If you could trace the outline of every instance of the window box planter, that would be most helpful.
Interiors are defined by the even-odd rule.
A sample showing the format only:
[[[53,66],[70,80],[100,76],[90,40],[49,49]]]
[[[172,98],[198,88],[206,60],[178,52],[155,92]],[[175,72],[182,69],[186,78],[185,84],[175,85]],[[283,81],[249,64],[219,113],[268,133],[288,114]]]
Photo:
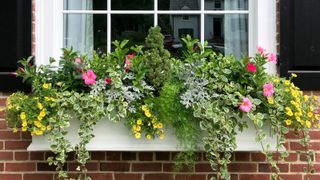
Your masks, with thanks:
[[[90,151],[183,151],[183,149],[179,148],[179,143],[177,139],[174,134],[174,128],[165,128],[165,138],[162,140],[159,139],[149,140],[143,138],[139,139],[135,139],[131,134],[130,130],[121,122],[117,123],[114,123],[106,119],[104,119],[97,123],[94,129],[94,134],[95,136],[88,145],[87,148]],[[249,127],[242,132],[237,135],[237,147],[236,151],[261,151],[262,149],[260,144],[255,141],[256,133],[252,122],[248,122]],[[50,150],[50,144],[48,140],[47,136],[32,136],[32,142],[28,148],[29,151],[46,151]],[[74,145],[79,142],[77,131],[79,127],[79,121],[76,120],[72,120],[69,128],[67,137]],[[270,143],[272,148],[275,149],[276,142],[275,138],[268,137],[267,141],[264,143]],[[265,127],[265,131],[268,132],[270,127]]]

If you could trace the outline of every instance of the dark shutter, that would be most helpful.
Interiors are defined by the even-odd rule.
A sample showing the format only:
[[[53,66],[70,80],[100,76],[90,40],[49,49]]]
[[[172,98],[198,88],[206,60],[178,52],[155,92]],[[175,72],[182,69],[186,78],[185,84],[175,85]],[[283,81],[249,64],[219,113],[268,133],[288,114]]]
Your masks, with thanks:
[[[23,86],[21,79],[17,78],[12,74],[17,68],[17,62],[19,59],[27,57],[31,55],[31,11],[32,7],[31,0],[7,0],[1,2],[0,11],[0,44],[1,42],[0,51],[0,92],[10,92],[20,90],[24,90],[28,89],[24,84]]]
[[[299,76],[294,81],[301,89],[308,90],[320,90],[320,0],[280,0],[280,68],[281,76],[290,76],[291,73],[295,73]]]

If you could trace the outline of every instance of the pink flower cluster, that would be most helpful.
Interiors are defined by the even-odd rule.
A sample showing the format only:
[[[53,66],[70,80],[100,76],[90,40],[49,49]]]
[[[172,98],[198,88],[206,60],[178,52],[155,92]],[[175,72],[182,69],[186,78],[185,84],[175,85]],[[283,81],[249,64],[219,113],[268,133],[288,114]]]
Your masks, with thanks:
[[[132,62],[130,61],[136,56],[133,54],[128,54],[125,58],[125,67],[124,65],[125,72],[128,72],[130,70]]]
[[[248,72],[252,73],[256,73],[257,68],[256,68],[255,64],[250,63],[250,64],[247,65],[246,68]]]
[[[96,79],[97,77],[93,71],[92,70],[88,70],[86,73],[82,74],[82,79],[83,79],[85,84],[88,85],[92,85],[96,83]]]
[[[263,89],[263,95],[266,97],[271,97],[273,95],[275,91],[274,92],[274,88],[273,84],[269,83],[265,83],[267,84],[264,84]]]
[[[276,55],[272,53],[268,53],[266,50],[259,46],[257,46],[257,50],[259,54],[263,57],[268,58],[269,62],[274,63],[272,64],[277,64],[277,57]]]
[[[246,113],[250,112],[253,106],[253,105],[249,98],[243,98],[242,102],[239,107],[239,108],[242,112],[246,112]]]

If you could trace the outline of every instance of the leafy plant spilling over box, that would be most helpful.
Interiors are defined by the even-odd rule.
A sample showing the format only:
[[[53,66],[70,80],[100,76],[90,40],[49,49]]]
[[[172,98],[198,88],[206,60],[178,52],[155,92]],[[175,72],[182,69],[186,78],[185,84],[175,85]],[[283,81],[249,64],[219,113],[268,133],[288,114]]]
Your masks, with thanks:
[[[90,158],[86,146],[93,137],[93,127],[100,120],[105,118],[115,122],[125,122],[135,138],[145,138],[151,140],[156,138],[165,139],[164,128],[171,126],[175,127],[176,135],[185,151],[178,155],[177,166],[185,163],[192,166],[195,151],[199,149],[198,145],[202,144],[213,170],[217,170],[221,179],[231,179],[227,169],[232,154],[236,147],[236,132],[246,131],[247,119],[253,123],[256,130],[256,141],[261,142],[263,151],[274,170],[273,178],[276,179],[279,169],[268,144],[262,143],[267,136],[262,127],[269,124],[273,136],[277,141],[277,148],[284,159],[288,154],[284,149],[285,135],[290,131],[297,132],[309,156],[307,161],[311,164],[313,152],[308,150],[309,144],[308,132],[310,128],[318,127],[320,117],[317,113],[318,99],[314,96],[310,97],[305,95],[290,81],[295,75],[287,79],[267,74],[264,67],[265,63],[276,63],[276,56],[259,47],[255,57],[244,57],[240,60],[230,56],[224,56],[202,46],[199,41],[188,36],[182,39],[184,50],[181,57],[172,58],[170,54],[163,46],[163,37],[158,26],[150,29],[144,46],[126,47],[127,41],[114,41],[115,49],[113,53],[100,55],[95,54],[91,57],[80,55],[71,49],[63,49],[63,54],[59,61],[51,59],[49,65],[42,65],[38,67],[32,65],[32,58],[20,61],[21,65],[17,72],[17,76],[21,76],[27,82],[32,83],[32,94],[17,92],[9,97],[6,111],[8,124],[16,131],[18,127],[23,131],[29,131],[34,137],[47,134],[52,143],[51,150],[56,155],[48,158],[48,163],[56,166],[61,179],[68,178],[68,173],[62,169],[70,151],[75,151],[80,165],[77,169],[81,172],[78,179],[90,179],[86,174],[85,164]],[[65,137],[72,118],[80,121],[80,127],[78,131],[80,141],[74,148]],[[313,171],[310,165],[309,172]]]

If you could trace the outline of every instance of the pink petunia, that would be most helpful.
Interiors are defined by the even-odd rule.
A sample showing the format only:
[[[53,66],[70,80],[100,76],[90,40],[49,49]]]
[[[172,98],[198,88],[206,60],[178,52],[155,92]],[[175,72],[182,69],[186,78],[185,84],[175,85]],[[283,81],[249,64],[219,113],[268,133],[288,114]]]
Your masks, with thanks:
[[[132,59],[136,56],[133,54],[128,54],[125,58],[125,64],[124,68],[126,72],[128,72],[130,68],[132,63],[131,60]]]
[[[274,63],[272,64],[277,64],[277,56],[275,54],[271,53],[268,55],[269,62]]]
[[[255,65],[251,63],[246,66],[248,72],[252,73],[256,73],[256,69],[257,69]]]
[[[80,64],[82,63],[81,59],[78,57],[77,56],[74,60],[75,63]]]
[[[266,83],[263,87],[263,95],[266,97],[271,97],[274,93],[274,88],[273,84],[269,83]]]
[[[267,55],[266,50],[261,47],[262,46],[257,46],[257,50],[260,55],[261,53],[261,56],[265,57]]]
[[[246,112],[246,113],[250,112],[253,106],[253,105],[249,98],[243,98],[243,100],[239,107],[239,108],[242,112]]]
[[[92,70],[88,70],[86,73],[82,74],[82,79],[83,79],[85,84],[88,85],[92,85],[96,83],[96,79],[97,77],[93,71]]]
[[[112,78],[105,78],[105,84],[107,85],[111,84],[112,80]]]

